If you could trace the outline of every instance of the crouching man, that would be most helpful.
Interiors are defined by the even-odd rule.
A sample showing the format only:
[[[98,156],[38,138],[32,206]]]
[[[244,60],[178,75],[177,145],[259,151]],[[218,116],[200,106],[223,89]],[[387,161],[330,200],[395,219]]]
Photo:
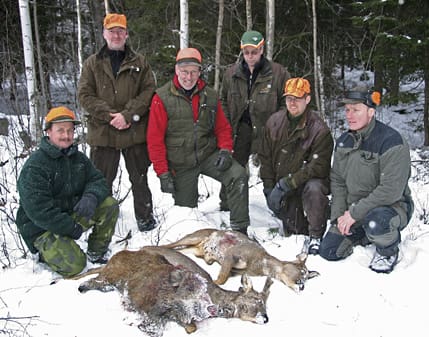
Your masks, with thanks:
[[[348,92],[342,102],[345,106],[345,112],[349,130],[340,136],[336,142],[331,178],[332,205],[331,210],[331,226],[321,243],[320,255],[328,260],[341,260],[351,254],[354,246],[359,244],[363,245],[371,243],[375,245],[376,250],[369,267],[375,272],[388,273],[392,271],[398,260],[398,246],[401,240],[400,231],[408,225],[414,208],[408,183],[411,163],[408,144],[398,132],[375,118],[376,106],[380,105],[380,94],[363,87],[357,87]]]
[[[77,146],[74,142],[75,125],[81,124],[77,121],[74,112],[63,106],[51,109],[45,119],[45,126],[46,136],[42,137],[39,149],[32,153],[21,170],[17,185],[20,199],[20,205],[17,213],[16,224],[20,233],[29,249],[33,254],[38,253],[40,262],[44,262],[54,271],[65,277],[73,276],[81,272],[85,267],[88,259],[94,263],[106,263],[106,254],[114,232],[119,210],[117,201],[109,195],[109,189],[102,173],[95,168],[87,156],[78,150]],[[93,229],[88,238],[88,247],[86,255],[76,242],[87,229]]]

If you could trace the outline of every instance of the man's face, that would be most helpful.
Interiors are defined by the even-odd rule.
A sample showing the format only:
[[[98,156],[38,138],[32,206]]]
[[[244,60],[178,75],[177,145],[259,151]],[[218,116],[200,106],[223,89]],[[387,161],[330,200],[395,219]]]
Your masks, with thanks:
[[[176,65],[175,70],[180,84],[184,89],[189,90],[193,88],[198,80],[198,79],[200,75],[200,67],[199,67],[195,65]]]
[[[285,97],[287,109],[291,115],[295,117],[301,115],[305,110],[307,106],[311,100],[311,96],[307,95],[305,95],[301,98],[290,95],[288,95]]]
[[[75,128],[73,122],[60,122],[52,124],[51,128],[46,131],[51,143],[61,149],[69,148],[73,143],[74,137],[74,130]]]
[[[119,27],[114,27],[110,29],[103,29],[103,36],[106,42],[109,49],[112,50],[124,50],[127,37],[128,37],[128,33],[126,29]]]
[[[253,69],[255,66],[260,60],[263,53],[263,47],[256,48],[249,46],[247,46],[242,49],[243,56],[245,61],[249,67],[249,68]]]
[[[355,131],[360,130],[364,128],[369,124],[375,113],[375,109],[370,108],[366,105],[362,103],[355,104],[346,104],[345,109],[346,117],[350,130]]]

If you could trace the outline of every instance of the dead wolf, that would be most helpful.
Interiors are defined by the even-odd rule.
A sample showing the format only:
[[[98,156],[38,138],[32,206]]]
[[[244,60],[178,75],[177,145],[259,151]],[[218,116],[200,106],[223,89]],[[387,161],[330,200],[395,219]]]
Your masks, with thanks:
[[[97,273],[97,277],[84,282],[79,287],[79,291],[84,292],[91,290],[109,291],[117,289],[124,295],[126,305],[132,310],[138,311],[142,318],[142,322],[138,327],[143,331],[153,337],[161,336],[166,322],[173,321],[184,327],[189,334],[197,329],[196,323],[210,317],[238,318],[262,324],[267,322],[266,305],[271,280],[267,279],[263,292],[259,293],[253,290],[250,279],[244,275],[242,282],[242,288],[238,291],[227,291],[214,284],[209,274],[202,269],[192,260],[179,252],[165,248],[147,247],[137,251],[124,250],[114,255],[105,266],[91,270],[78,278]]]
[[[206,263],[211,264],[216,261],[221,265],[221,269],[217,278],[214,282],[217,284],[224,284],[228,278],[233,273],[246,273],[252,276],[266,276],[277,279],[296,291],[300,291],[304,289],[305,281],[320,274],[315,271],[309,271],[305,264],[308,254],[300,253],[295,261],[282,261],[267,253],[265,249],[257,242],[248,238],[246,235],[236,231],[212,229],[202,229],[187,235],[175,242],[163,246],[163,247],[176,249],[186,252],[190,252],[196,256],[204,259]]]

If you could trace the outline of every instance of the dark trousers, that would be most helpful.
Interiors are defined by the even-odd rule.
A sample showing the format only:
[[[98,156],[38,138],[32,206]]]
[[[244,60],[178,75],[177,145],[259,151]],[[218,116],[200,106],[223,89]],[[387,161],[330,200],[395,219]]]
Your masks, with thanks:
[[[248,163],[249,157],[251,153],[252,137],[252,126],[246,123],[240,123],[238,132],[234,141],[234,148],[233,157],[241,166],[245,167]],[[219,196],[221,203],[221,209],[224,210],[230,209],[229,205],[228,205],[225,186],[222,184]]]
[[[147,172],[151,163],[149,159],[146,142],[141,144],[137,144],[121,150],[109,147],[101,147],[97,146],[91,148],[90,157],[94,164],[104,175],[111,190],[113,182],[116,177],[120,160],[120,156],[122,152],[131,185],[134,202],[134,208],[136,220],[144,222],[153,219],[153,212],[152,195],[148,185]]]
[[[384,206],[375,208],[368,212],[365,218],[353,224],[350,230],[352,234],[347,236],[342,235],[335,224],[332,225],[323,239],[320,247],[319,254],[327,260],[338,260],[343,259],[351,254],[355,245],[365,245],[373,242],[379,254],[386,256],[391,256],[398,252],[398,246],[401,240],[400,230],[407,225],[407,221],[404,217],[400,217],[396,211],[391,207]]]
[[[328,213],[329,201],[327,196],[329,193],[329,182],[325,179],[310,179],[307,183],[297,188],[294,193],[288,196],[278,216],[282,221],[285,234],[303,234],[318,238],[322,237],[326,229]]]

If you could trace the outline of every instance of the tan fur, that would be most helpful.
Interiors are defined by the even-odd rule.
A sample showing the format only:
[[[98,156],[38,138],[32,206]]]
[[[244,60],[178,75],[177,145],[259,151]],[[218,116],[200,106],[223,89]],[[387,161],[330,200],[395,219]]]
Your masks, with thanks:
[[[266,313],[266,301],[271,283],[268,278],[262,294],[253,290],[250,279],[244,276],[242,281],[243,287],[237,292],[225,290],[214,284],[209,274],[188,257],[172,249],[153,247],[146,247],[137,251],[122,251],[114,255],[105,266],[91,270],[84,274],[80,275],[74,279],[97,273],[99,276],[82,283],[78,288],[82,292],[94,289],[104,291],[119,290],[125,295],[127,306],[141,314],[143,321],[139,328],[151,336],[158,336],[166,321],[174,321],[184,327],[188,333],[196,331],[196,322],[211,317],[222,317],[229,318],[234,317],[258,323],[266,323],[268,319]]]
[[[211,264],[216,261],[221,265],[221,269],[215,283],[218,284],[224,284],[231,274],[235,272],[241,273],[243,272],[253,276],[268,276],[276,279],[284,283],[295,291],[299,291],[303,289],[306,280],[319,275],[319,273],[314,271],[308,271],[305,264],[307,258],[307,254],[300,254],[295,261],[281,261],[268,253],[260,244],[241,233],[236,231],[228,231],[213,229],[203,229],[194,232],[173,243],[162,246],[180,250],[184,252],[190,252],[196,256],[204,259],[206,263]]]

